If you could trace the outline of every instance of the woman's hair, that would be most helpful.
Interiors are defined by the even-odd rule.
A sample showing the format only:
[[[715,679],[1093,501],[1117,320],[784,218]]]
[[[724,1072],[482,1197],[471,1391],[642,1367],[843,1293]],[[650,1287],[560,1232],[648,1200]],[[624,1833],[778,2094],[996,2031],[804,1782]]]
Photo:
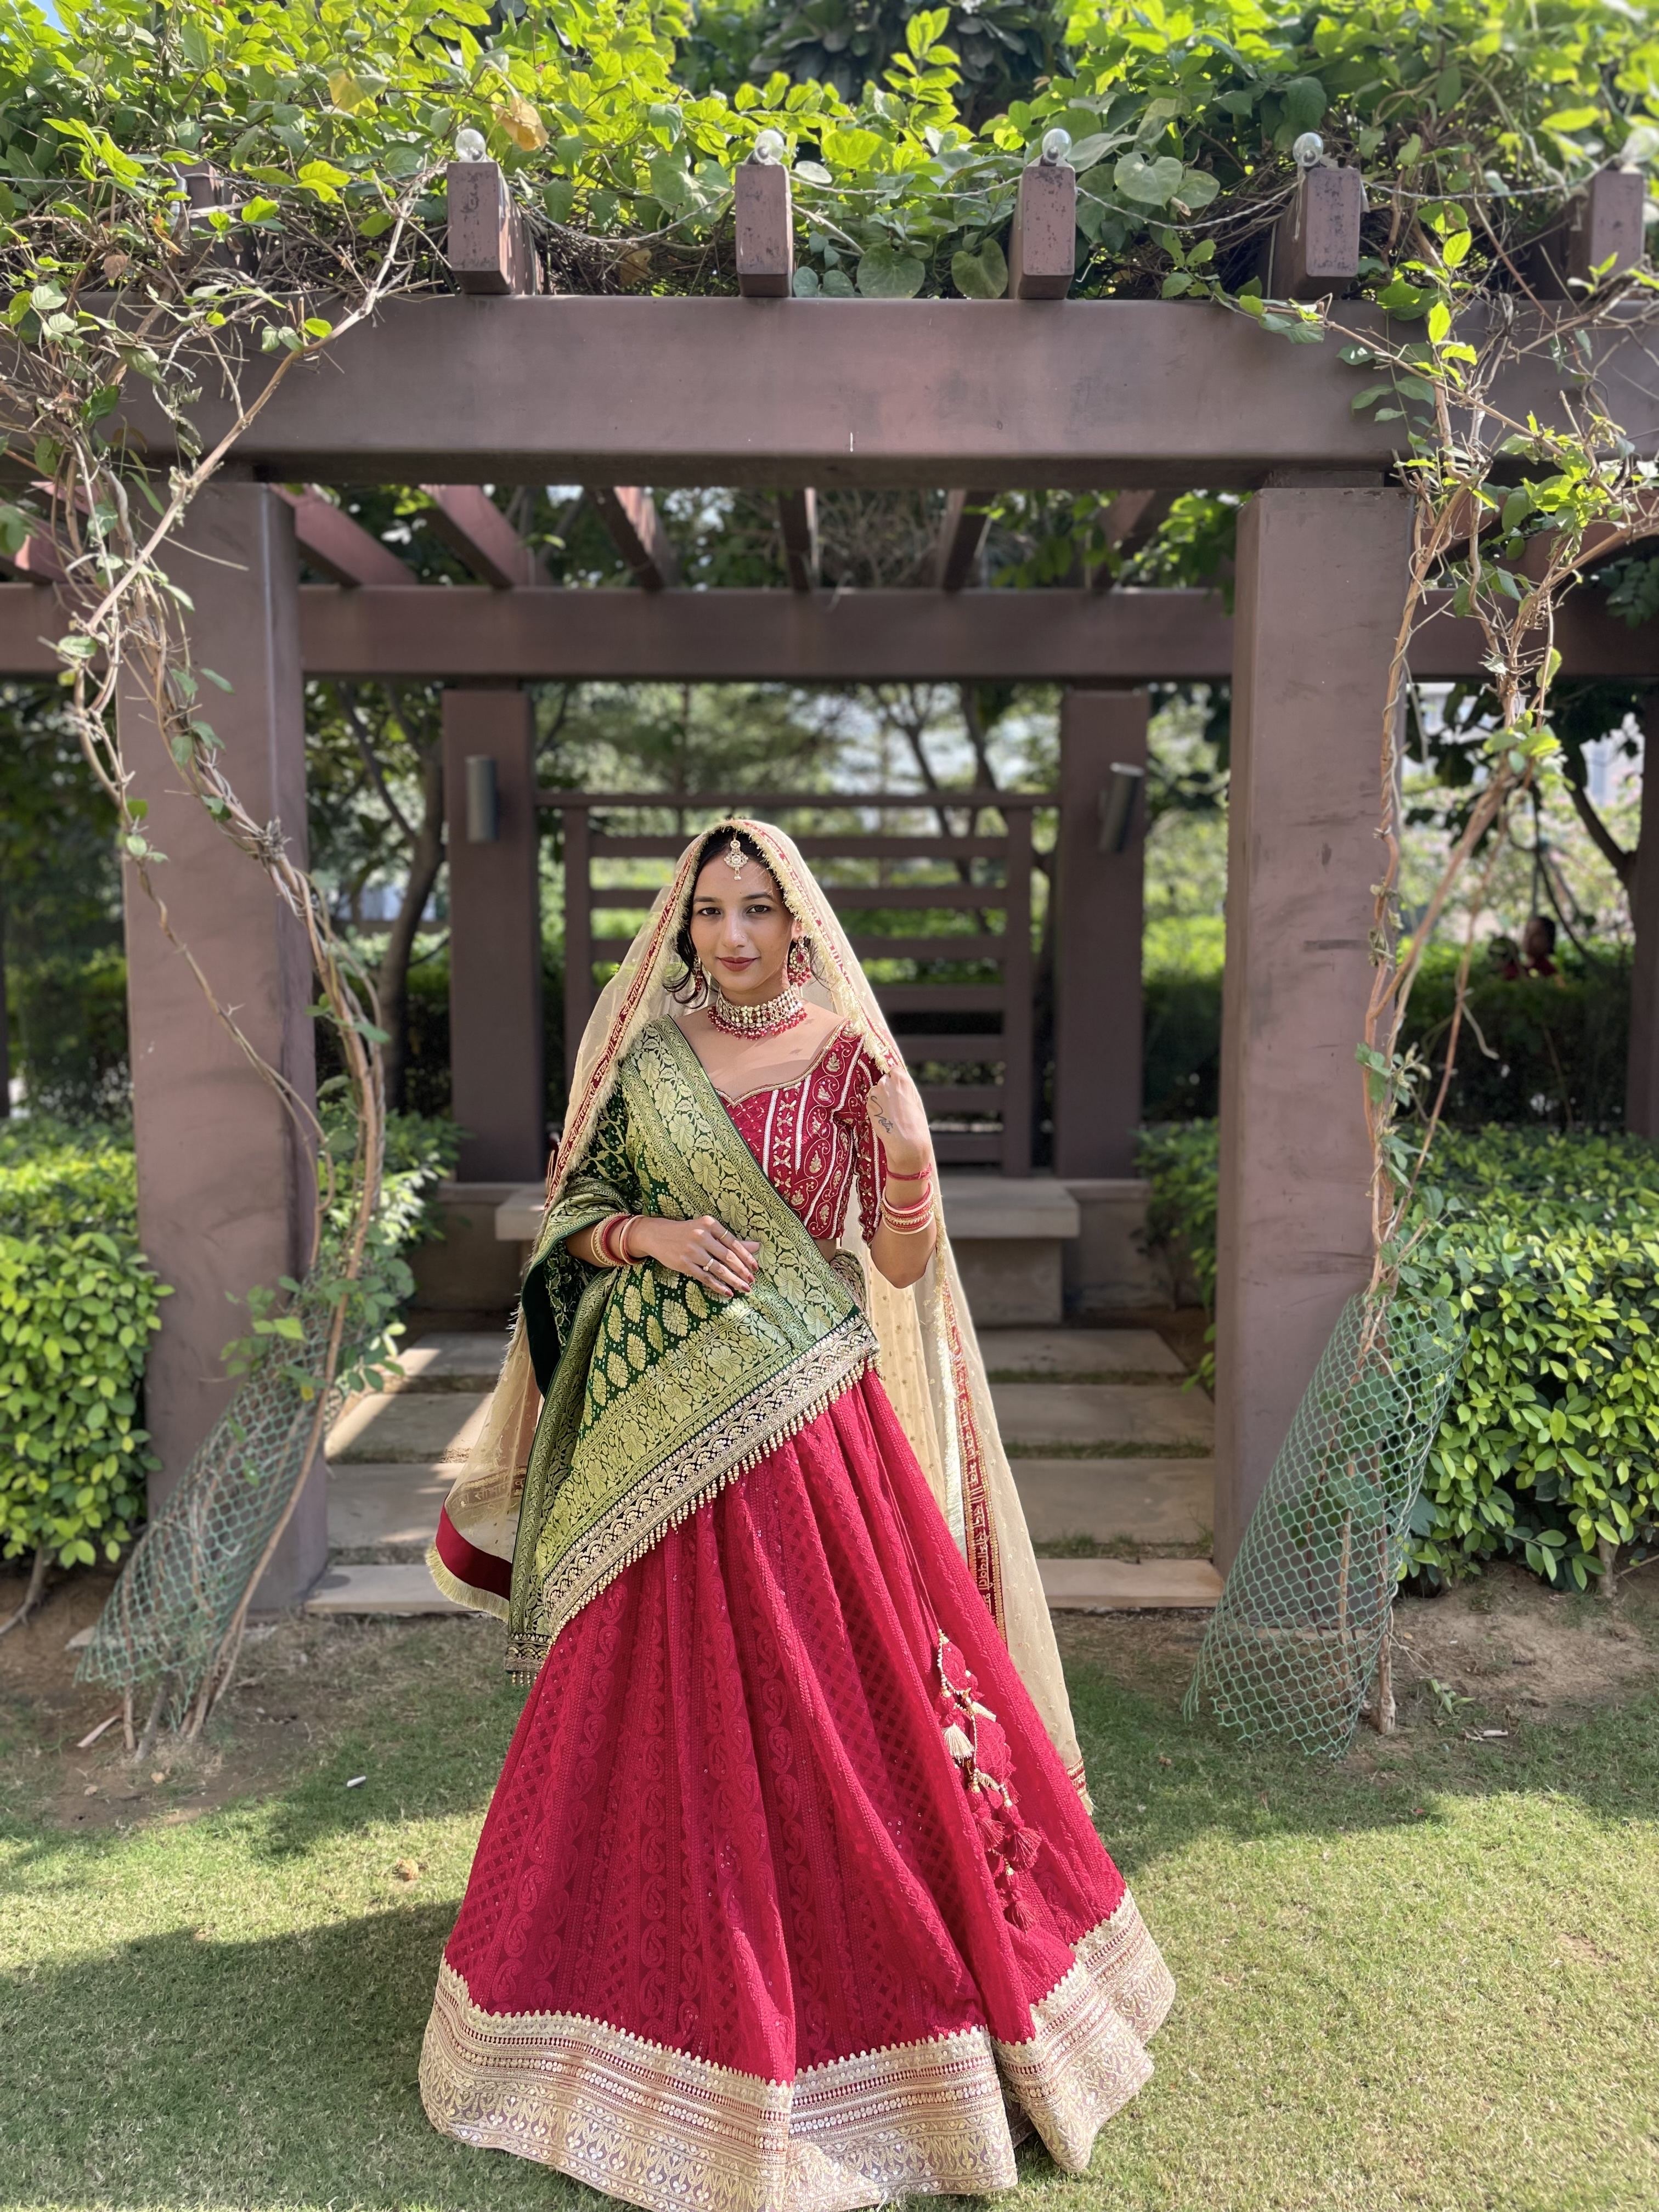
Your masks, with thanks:
[[[786,905],[781,887],[763,853],[746,833],[728,825],[708,834],[691,872],[685,908],[672,949],[682,967],[682,975],[668,986],[669,995],[679,1003],[696,1008],[707,997],[707,981],[699,969],[690,929],[690,911],[696,897],[696,884],[709,862],[727,854],[734,842],[747,859],[757,862],[772,879],[781,902]]]

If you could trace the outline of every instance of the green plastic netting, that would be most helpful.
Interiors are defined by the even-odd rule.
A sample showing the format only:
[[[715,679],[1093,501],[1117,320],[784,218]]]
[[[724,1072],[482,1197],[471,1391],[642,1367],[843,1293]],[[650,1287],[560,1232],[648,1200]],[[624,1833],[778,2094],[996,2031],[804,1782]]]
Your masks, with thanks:
[[[125,1693],[166,1684],[161,1717],[170,1726],[180,1726],[216,1672],[241,1601],[308,1463],[317,1433],[317,1397],[306,1395],[300,1376],[321,1370],[334,1303],[308,1285],[289,1310],[304,1331],[245,1378],[130,1554],[76,1671],[79,1681],[106,1683]]]
[[[1182,1711],[1190,1721],[1204,1711],[1243,1735],[1285,1737],[1310,1755],[1345,1756],[1376,1671],[1404,1558],[1410,1516],[1466,1342],[1448,1306],[1359,1296],[1345,1306],[1273,1466],[1204,1638]]]

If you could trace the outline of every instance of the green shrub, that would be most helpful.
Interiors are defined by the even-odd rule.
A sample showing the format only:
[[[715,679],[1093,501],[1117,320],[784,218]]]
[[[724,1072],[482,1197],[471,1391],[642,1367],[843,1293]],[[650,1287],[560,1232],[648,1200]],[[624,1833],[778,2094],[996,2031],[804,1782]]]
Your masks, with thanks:
[[[1445,1216],[1424,1230],[1405,1295],[1452,1298],[1470,1333],[1455,1390],[1432,1450],[1413,1522],[1410,1564],[1429,1580],[1455,1579],[1498,1553],[1522,1558],[1536,1572],[1584,1588],[1601,1570],[1601,1545],[1647,1550],[1659,1543],[1659,1154],[1639,1139],[1499,1128],[1443,1132],[1433,1156],[1432,1181],[1445,1195]],[[1213,1293],[1217,1150],[1214,1124],[1146,1132],[1139,1158],[1153,1186],[1146,1243],[1166,1257],[1184,1249],[1195,1278]]]
[[[137,1249],[134,1168],[130,1140],[106,1128],[81,1131],[62,1122],[31,1118],[0,1127],[0,1556],[11,1559],[46,1547],[64,1566],[116,1557],[142,1512],[146,1473],[155,1464],[142,1424],[141,1387],[146,1352],[164,1292]]]

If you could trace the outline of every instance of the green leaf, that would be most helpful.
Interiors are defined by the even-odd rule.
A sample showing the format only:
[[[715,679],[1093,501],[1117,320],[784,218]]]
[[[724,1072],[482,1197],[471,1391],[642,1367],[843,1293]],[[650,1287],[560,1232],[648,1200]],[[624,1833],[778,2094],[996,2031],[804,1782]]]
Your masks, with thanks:
[[[926,276],[926,266],[919,258],[884,246],[872,249],[863,255],[857,266],[857,288],[863,296],[874,299],[909,299],[919,292]]]
[[[297,172],[297,181],[302,188],[326,204],[338,204],[341,198],[339,187],[351,181],[349,173],[326,160],[316,158],[304,164]]]
[[[821,142],[823,156],[837,170],[857,171],[870,167],[881,150],[882,142],[876,133],[860,128],[838,127],[826,132]]]
[[[1188,167],[1183,173],[1179,187],[1174,197],[1193,212],[1197,212],[1212,203],[1221,191],[1218,180],[1211,173]]]
[[[1450,310],[1444,301],[1437,301],[1429,313],[1426,324],[1427,333],[1431,342],[1437,343],[1449,334],[1451,325]]]
[[[951,265],[952,280],[957,290],[966,298],[985,300],[1002,298],[1008,289],[1009,271],[1004,252],[995,239],[987,238],[975,254],[963,250],[953,256]]]
[[[1139,151],[1132,151],[1117,161],[1113,172],[1115,187],[1126,197],[1139,204],[1162,207],[1174,196],[1186,172],[1178,157],[1165,155],[1149,161]]]

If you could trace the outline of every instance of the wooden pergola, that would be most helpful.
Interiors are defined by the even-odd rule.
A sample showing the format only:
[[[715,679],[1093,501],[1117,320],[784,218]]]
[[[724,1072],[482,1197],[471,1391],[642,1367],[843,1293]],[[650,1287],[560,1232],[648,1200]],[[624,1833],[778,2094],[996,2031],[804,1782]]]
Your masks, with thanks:
[[[1228,1564],[1340,1305],[1369,1271],[1368,1151],[1353,1055],[1368,994],[1380,733],[1406,584],[1410,501],[1393,483],[1389,427],[1357,415],[1337,345],[1290,346],[1242,318],[1191,302],[1070,302],[1046,295],[1042,238],[1015,242],[1016,296],[1004,301],[829,301],[769,295],[788,228],[751,225],[746,298],[690,300],[544,296],[504,206],[493,234],[451,228],[459,294],[397,301],[275,394],[191,513],[170,565],[194,599],[193,650],[234,686],[213,713],[244,800],[305,840],[303,681],[307,674],[431,676],[446,681],[446,765],[495,758],[498,837],[451,841],[459,1109],[501,1082],[490,1042],[534,1030],[537,812],[525,681],[556,677],[781,679],[1043,678],[1067,682],[1078,775],[1144,754],[1147,681],[1231,678],[1233,698],[1218,1305],[1217,1560]],[[169,1487],[222,1404],[226,1297],[295,1270],[311,1203],[309,1167],[280,1109],[210,1018],[194,980],[135,896],[127,928],[141,1232],[153,1263],[174,1288],[149,1367],[148,1416]],[[178,783],[142,697],[121,700],[123,743],[167,867],[169,908],[260,1048],[303,1093],[314,1081],[309,964],[297,926]],[[1126,543],[1173,491],[1246,486],[1233,618],[1208,594],[1120,590],[969,591],[990,493],[1006,486],[1110,490]],[[950,493],[933,590],[831,594],[816,588],[812,491],[832,485],[941,487]],[[790,585],[775,592],[686,592],[642,484],[763,487],[780,494]],[[478,485],[552,482],[593,486],[637,588],[584,592],[550,586]],[[425,483],[476,586],[422,586],[331,503],[272,486]],[[1121,959],[1079,963],[1061,993],[1062,1125],[1083,1132],[1139,1038],[1126,1038]],[[1609,621],[1582,594],[1560,635],[1568,673],[1659,676],[1655,637]],[[18,675],[49,670],[50,548],[0,591],[0,666]],[[1659,451],[1659,401],[1645,345],[1633,337],[1598,364],[1613,411],[1644,452]],[[322,1486],[314,1478],[266,1590],[275,1601],[306,1585],[322,1559]],[[1440,612],[1413,650],[1418,677],[1469,675],[1480,663],[1474,627]],[[1658,870],[1638,896],[1638,992],[1659,1005]],[[1560,403],[1543,362],[1516,371],[1506,404],[1552,417]],[[129,424],[164,465],[171,432],[139,393]],[[1632,1091],[1659,1110],[1659,1021],[1635,1048],[1655,1064]],[[208,392],[198,412],[206,437],[228,426],[228,398]],[[1059,853],[1060,880],[1097,865],[1086,843]],[[330,584],[300,585],[302,556]]]

